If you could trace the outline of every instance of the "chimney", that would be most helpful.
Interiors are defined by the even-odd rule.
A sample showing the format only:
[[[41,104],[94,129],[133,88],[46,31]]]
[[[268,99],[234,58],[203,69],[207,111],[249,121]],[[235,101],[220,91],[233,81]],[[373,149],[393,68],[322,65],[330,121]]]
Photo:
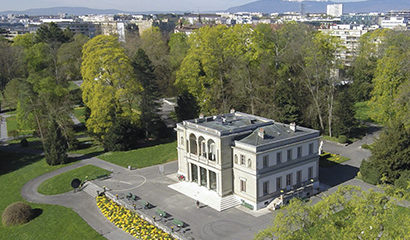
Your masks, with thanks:
[[[234,114],[236,112],[234,108],[233,107],[230,111],[231,114]]]
[[[199,116],[200,119],[203,119],[204,118],[204,114],[201,113]]]
[[[265,132],[263,128],[260,128],[258,134],[259,137],[263,139],[264,139]]]
[[[289,124],[291,130],[294,132],[296,132],[297,127],[295,122],[291,123],[290,122],[290,126]]]

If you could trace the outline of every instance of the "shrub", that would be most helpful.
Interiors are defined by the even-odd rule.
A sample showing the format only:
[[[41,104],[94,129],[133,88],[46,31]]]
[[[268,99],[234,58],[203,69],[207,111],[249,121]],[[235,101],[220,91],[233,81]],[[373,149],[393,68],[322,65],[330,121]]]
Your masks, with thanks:
[[[23,147],[28,147],[29,144],[26,138],[23,138],[20,142],[20,146]]]
[[[2,224],[5,226],[9,226],[23,224],[29,222],[33,217],[34,216],[32,208],[27,204],[22,202],[17,202],[8,206],[4,211],[2,215]]]
[[[409,189],[410,191],[409,181],[410,183],[410,170],[408,170],[400,173],[400,177],[396,180],[395,179],[394,185],[399,188],[406,190]]]
[[[381,172],[375,167],[373,163],[369,161],[363,160],[360,167],[360,171],[362,178],[362,180],[366,182],[374,185],[378,183],[381,176]]]
[[[338,138],[338,142],[341,143],[347,143],[348,139],[347,136],[343,135],[340,135]]]

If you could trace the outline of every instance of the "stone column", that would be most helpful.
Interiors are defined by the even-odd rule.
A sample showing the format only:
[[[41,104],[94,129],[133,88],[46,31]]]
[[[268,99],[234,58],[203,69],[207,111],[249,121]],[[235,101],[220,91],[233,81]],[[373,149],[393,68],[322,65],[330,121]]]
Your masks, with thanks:
[[[207,188],[210,189],[210,173],[208,169],[206,170],[207,172]]]
[[[201,177],[200,168],[198,164],[197,167],[197,177],[199,186],[201,186]]]

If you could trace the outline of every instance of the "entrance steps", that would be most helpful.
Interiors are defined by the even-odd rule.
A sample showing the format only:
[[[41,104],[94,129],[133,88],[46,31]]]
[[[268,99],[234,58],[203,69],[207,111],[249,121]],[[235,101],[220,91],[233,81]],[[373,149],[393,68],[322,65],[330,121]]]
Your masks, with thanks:
[[[236,206],[242,204],[237,197],[233,195],[230,195],[225,197],[221,197],[214,191],[208,189],[195,183],[183,181],[167,186],[193,199],[193,200],[197,200],[202,204],[204,204],[218,211],[222,211]]]
[[[98,197],[97,196],[97,191],[101,193],[102,191],[103,193],[103,188],[102,188],[95,184],[91,182],[87,182],[85,186],[84,186],[82,190],[87,193],[94,198]]]

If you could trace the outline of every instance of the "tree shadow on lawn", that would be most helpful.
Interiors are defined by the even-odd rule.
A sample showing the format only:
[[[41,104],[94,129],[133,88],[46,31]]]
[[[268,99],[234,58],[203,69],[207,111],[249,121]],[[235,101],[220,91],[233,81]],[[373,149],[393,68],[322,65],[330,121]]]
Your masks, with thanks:
[[[18,153],[14,152],[9,149],[6,149],[10,146],[3,146],[1,147],[0,148],[0,175],[6,174],[17,170],[25,166],[29,165],[38,161],[44,158],[40,155],[26,154]]]
[[[331,187],[341,184],[351,179],[355,178],[358,172],[359,172],[359,168],[348,165],[344,165],[332,162],[332,167],[322,167],[322,165],[319,169],[319,178],[320,182],[325,184]]]
[[[32,214],[31,219],[30,221],[36,218],[42,214],[43,212],[43,210],[39,208],[34,208],[36,209],[32,209]]]

